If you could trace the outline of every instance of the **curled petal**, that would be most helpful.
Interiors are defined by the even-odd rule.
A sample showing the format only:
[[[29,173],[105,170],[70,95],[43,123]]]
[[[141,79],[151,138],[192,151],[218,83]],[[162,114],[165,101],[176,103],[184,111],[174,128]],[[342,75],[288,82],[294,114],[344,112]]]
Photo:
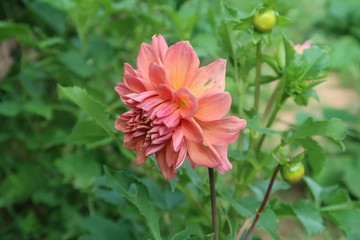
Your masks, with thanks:
[[[162,63],[164,62],[165,55],[167,50],[168,50],[168,46],[165,40],[161,34],[157,35],[155,35],[152,37],[152,41],[151,45],[153,48],[157,56]]]
[[[133,92],[140,93],[148,90],[152,90],[154,89],[152,85],[150,83],[143,80],[138,77],[135,77],[131,75],[125,74],[124,77],[124,81],[127,87],[133,91]]]
[[[186,87],[190,84],[193,79],[196,72],[199,66],[199,60],[196,54],[191,46],[188,42],[182,41],[184,42],[178,42],[171,46],[169,48],[166,53],[164,61],[164,65],[166,73],[172,87],[176,90],[182,87]]]
[[[157,89],[158,91],[159,96],[164,99],[167,100],[173,100],[174,98],[175,93],[173,89],[168,85],[163,84],[159,84]]]
[[[222,146],[218,146],[214,145],[214,147],[219,154],[221,158],[221,164],[217,169],[220,174],[223,174],[228,171],[232,169],[232,165],[228,159],[228,146],[226,145]]]
[[[198,100],[198,109],[194,117],[202,121],[210,121],[217,120],[225,116],[229,110],[231,106],[231,97],[230,93],[213,90],[212,90],[203,94]]]
[[[149,76],[151,83],[155,88],[160,84],[169,84],[169,83],[167,79],[165,74],[165,70],[159,65],[152,63],[151,62],[149,69]]]
[[[159,168],[163,175],[166,179],[171,179],[175,177],[176,176],[176,172],[173,165],[169,167],[166,162],[166,149],[162,149],[162,150],[156,153],[156,157]]]
[[[179,106],[180,115],[184,118],[189,118],[193,116],[196,112],[198,108],[198,105],[196,97],[186,88],[180,88],[180,89],[176,91],[176,98],[175,100],[176,102]]]
[[[203,144],[194,143],[189,141],[186,141],[186,145],[188,150],[188,156],[191,161],[192,162],[196,165],[198,165],[211,168],[216,168],[220,166],[221,164],[221,158],[219,154],[214,147],[210,144],[209,145]]]
[[[226,117],[228,118],[221,119],[214,121],[208,122],[204,122],[198,121],[198,122],[202,129],[205,141],[211,144],[218,145],[224,145],[232,143],[237,139],[240,130],[246,127],[246,120],[235,117]]]
[[[118,83],[116,87],[115,86],[115,91],[117,92],[120,97],[124,96],[133,92],[123,83]]]
[[[205,92],[211,90],[215,90],[224,91],[225,87],[226,62],[227,61],[223,59],[219,59],[214,62],[197,70],[196,74],[193,81],[190,85],[189,88],[195,96],[200,96]]]
[[[183,119],[181,123],[181,128],[184,135],[185,139],[191,142],[197,143],[201,144],[204,140],[204,139],[201,127],[200,128],[199,124],[192,118],[188,119]]]

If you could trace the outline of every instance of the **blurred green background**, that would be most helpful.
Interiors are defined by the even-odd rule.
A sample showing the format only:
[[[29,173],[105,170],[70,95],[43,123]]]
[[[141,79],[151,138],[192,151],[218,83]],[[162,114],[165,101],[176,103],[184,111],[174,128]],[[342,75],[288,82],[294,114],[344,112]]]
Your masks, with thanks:
[[[222,22],[227,16],[221,2],[216,0],[203,1],[199,0],[178,1],[172,0],[149,1],[135,0],[1,0],[0,6],[0,239],[79,239],[83,240],[114,239],[148,239],[149,233],[137,212],[127,201],[108,188],[105,182],[102,166],[106,165],[119,169],[126,169],[144,183],[150,192],[150,196],[162,213],[161,229],[164,236],[171,236],[192,224],[198,236],[211,232],[209,221],[206,217],[207,204],[207,183],[186,165],[188,173],[181,175],[183,186],[196,185],[196,189],[171,191],[168,182],[163,179],[153,162],[137,167],[134,162],[134,153],[120,146],[121,138],[113,132],[109,135],[93,121],[87,112],[59,97],[57,86],[78,86],[85,89],[98,108],[106,110],[110,116],[109,127],[126,108],[120,101],[114,90],[117,82],[122,81],[123,63],[128,62],[134,66],[140,43],[150,41],[152,35],[162,33],[170,44],[182,40],[190,40],[203,65],[220,58],[228,58],[223,41],[219,34]],[[284,28],[291,42],[300,43],[309,40],[327,49],[331,57],[331,71],[325,83],[318,88],[320,103],[313,100],[309,107],[298,107],[290,102],[279,118],[281,123],[287,125],[302,121],[307,115],[319,119],[341,118],[346,122],[349,130],[345,141],[346,151],[341,151],[332,144],[325,145],[327,161],[321,173],[313,178],[324,188],[335,185],[339,187],[339,195],[357,203],[360,199],[360,135],[359,131],[360,51],[360,0],[315,0],[289,1],[279,0],[274,9],[294,22]],[[325,222],[331,227],[335,221],[340,229],[318,235],[313,239],[341,239],[342,233],[359,228],[360,222],[354,216],[334,217],[334,222]],[[306,232],[298,222],[289,222],[280,226],[279,234],[282,239],[306,239]],[[303,182],[288,190],[280,191],[277,196],[290,202],[302,197],[311,198],[310,193]],[[225,1],[245,14],[259,5],[260,1],[234,1]],[[206,209],[202,209],[194,203],[205,204]],[[263,239],[273,239],[260,232]],[[289,232],[289,226],[298,233]]]

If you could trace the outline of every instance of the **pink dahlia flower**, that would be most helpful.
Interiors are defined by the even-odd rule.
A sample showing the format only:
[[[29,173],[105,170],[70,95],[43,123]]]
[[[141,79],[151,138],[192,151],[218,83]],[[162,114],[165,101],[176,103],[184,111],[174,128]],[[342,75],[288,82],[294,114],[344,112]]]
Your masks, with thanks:
[[[216,169],[222,174],[230,170],[232,166],[227,157],[228,145],[236,140],[240,130],[246,126],[246,121],[235,116],[223,118],[229,110],[231,105],[231,95],[225,91],[225,82],[226,60],[220,59],[206,66],[199,68],[199,59],[190,44],[186,41],[178,42],[169,47],[162,35],[152,37],[152,44],[142,44],[137,59],[137,71],[126,62],[124,66],[124,83],[119,83],[115,89],[121,99],[130,109],[115,120],[115,126],[117,130],[124,132],[124,147],[136,151],[136,162],[140,164],[144,163],[150,155],[155,154],[158,165],[165,178],[170,179],[176,177],[176,171],[183,163],[187,156],[193,168],[198,165]]]
[[[295,45],[293,44],[294,49],[297,53],[302,54],[304,53],[302,52],[306,49],[310,48],[312,44],[311,43],[310,41],[307,41],[302,44],[297,44]]]

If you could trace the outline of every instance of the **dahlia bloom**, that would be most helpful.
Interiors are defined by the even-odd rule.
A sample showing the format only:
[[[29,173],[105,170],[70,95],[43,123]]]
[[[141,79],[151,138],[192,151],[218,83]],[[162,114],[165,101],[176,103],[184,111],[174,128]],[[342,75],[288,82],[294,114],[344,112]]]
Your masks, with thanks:
[[[186,156],[194,169],[198,165],[216,169],[222,174],[230,170],[232,166],[227,157],[228,145],[236,140],[240,130],[246,126],[246,121],[235,116],[223,118],[231,107],[231,95],[225,91],[225,82],[226,60],[220,59],[206,66],[199,68],[199,59],[190,44],[186,41],[178,42],[169,47],[162,35],[152,36],[152,41],[151,45],[143,43],[140,48],[137,58],[137,71],[126,62],[124,66],[124,83],[118,83],[115,89],[121,99],[130,109],[115,120],[115,129],[124,132],[124,147],[136,151],[136,164],[143,164],[151,154],[155,154],[158,165],[164,177],[170,179],[176,177],[176,170],[184,163]]]
[[[297,53],[302,54],[304,50],[310,48],[312,44],[311,43],[310,41],[307,41],[302,44],[297,44],[295,45],[293,44],[294,49]]]

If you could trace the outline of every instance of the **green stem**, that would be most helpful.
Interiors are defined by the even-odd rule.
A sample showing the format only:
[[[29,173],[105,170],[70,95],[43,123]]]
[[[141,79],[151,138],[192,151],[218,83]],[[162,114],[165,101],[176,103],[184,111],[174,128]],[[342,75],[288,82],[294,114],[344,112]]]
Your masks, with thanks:
[[[255,227],[257,222],[262,214],[263,211],[270,196],[271,191],[277,175],[280,169],[281,165],[279,163],[278,165],[274,171],[268,187],[265,195],[259,210],[257,210],[257,213],[255,218],[246,235],[245,236],[244,240],[246,240],[249,238]]]
[[[219,238],[218,224],[218,220],[216,204],[216,196],[215,185],[214,176],[214,172],[213,168],[208,168],[209,176],[210,189],[211,197],[211,204],[212,220],[212,224],[214,235],[214,240],[218,240]]]
[[[256,113],[258,113],[259,107],[260,90],[261,82],[261,64],[262,60],[261,53],[261,41],[260,39],[256,46],[257,63],[256,68],[256,80],[255,91],[254,108]]]

